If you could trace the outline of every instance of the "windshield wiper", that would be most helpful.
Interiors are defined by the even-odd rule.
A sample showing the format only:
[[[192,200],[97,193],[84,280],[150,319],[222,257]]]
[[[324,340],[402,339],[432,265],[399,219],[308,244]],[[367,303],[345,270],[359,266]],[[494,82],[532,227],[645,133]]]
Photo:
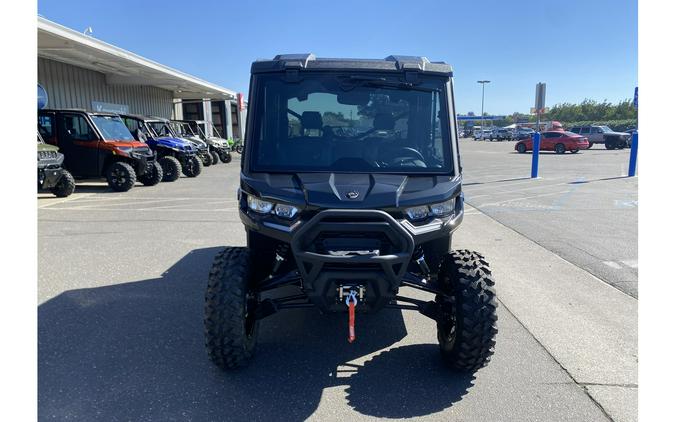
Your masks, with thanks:
[[[345,78],[345,82],[351,82],[351,84],[345,83],[341,85],[341,88],[346,91],[354,88],[359,85],[378,86],[388,87],[398,89],[412,89],[430,92],[435,91],[432,89],[418,87],[421,82],[414,83],[410,82],[395,81],[389,80],[383,77],[360,75],[352,75],[352,76]]]

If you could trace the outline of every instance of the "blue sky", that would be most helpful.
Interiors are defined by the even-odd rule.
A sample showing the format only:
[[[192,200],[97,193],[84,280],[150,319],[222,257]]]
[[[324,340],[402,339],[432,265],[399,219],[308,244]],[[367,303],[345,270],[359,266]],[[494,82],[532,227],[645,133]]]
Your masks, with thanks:
[[[39,0],[38,11],[44,17],[76,30],[92,27],[94,37],[225,87],[246,93],[248,89],[250,63],[258,58],[270,58],[279,53],[313,52],[320,57],[351,57],[382,58],[390,54],[423,55],[433,61],[442,60],[452,65],[455,71],[456,103],[459,113],[480,112],[481,92],[477,79],[492,80],[486,87],[486,112],[501,114],[528,112],[533,105],[535,86],[539,81],[547,83],[547,106],[562,102],[577,102],[587,98],[614,102],[631,97],[637,82],[637,0],[497,1],[456,2],[419,0],[413,1],[257,1],[143,1]]]

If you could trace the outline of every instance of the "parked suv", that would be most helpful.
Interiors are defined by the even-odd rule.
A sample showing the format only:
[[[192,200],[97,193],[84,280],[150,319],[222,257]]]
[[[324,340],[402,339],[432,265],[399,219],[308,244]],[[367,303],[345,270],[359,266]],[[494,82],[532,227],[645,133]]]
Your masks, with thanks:
[[[494,130],[490,139],[490,140],[495,139],[499,141],[507,141],[512,139],[513,137],[513,133],[510,129],[504,128],[499,128],[495,130]]]
[[[260,320],[283,309],[312,307],[345,315],[345,336],[350,343],[357,339],[356,315],[388,309],[415,310],[435,321],[441,355],[452,368],[472,372],[485,365],[493,354],[496,334],[497,304],[492,273],[484,257],[476,252],[451,249],[452,235],[463,219],[464,212],[450,65],[417,57],[390,56],[383,60],[323,59],[308,55],[286,55],[252,63],[251,98],[240,178],[239,213],[247,234],[247,247],[227,247],[217,254],[210,271],[205,297],[205,331],[207,353],[216,365],[226,370],[246,364],[253,357]],[[407,297],[403,286],[431,295]],[[281,297],[288,289],[269,295],[269,291],[291,286],[292,294]]]
[[[616,132],[607,126],[601,125],[592,125],[590,126],[582,126],[572,127],[569,131],[588,138],[589,142],[589,149],[595,144],[604,144],[606,149],[610,150],[627,148],[631,146],[631,136],[629,133],[621,132]]]
[[[148,186],[158,184],[163,177],[162,168],[156,161],[154,152],[145,143],[135,140],[119,116],[115,114],[105,113],[94,113],[81,110],[44,110],[38,110],[38,128],[47,144],[56,145],[65,156],[64,167],[76,178],[106,178],[110,187],[117,191],[127,191],[133,187],[137,180]]]
[[[202,172],[202,163],[196,154],[197,150],[192,143],[182,139],[169,136],[159,136],[152,126],[153,124],[168,125],[161,120],[142,116],[132,115],[121,115],[125,124],[137,140],[147,143],[157,154],[157,161],[161,165],[163,172],[163,181],[170,182],[177,180],[182,172],[186,177],[196,177]]]
[[[66,170],[61,167],[64,159],[64,155],[58,152],[58,148],[54,146],[45,143],[38,128],[37,139],[37,162],[38,190],[48,190],[58,197],[66,197],[72,194],[75,189],[75,181],[72,175]]]

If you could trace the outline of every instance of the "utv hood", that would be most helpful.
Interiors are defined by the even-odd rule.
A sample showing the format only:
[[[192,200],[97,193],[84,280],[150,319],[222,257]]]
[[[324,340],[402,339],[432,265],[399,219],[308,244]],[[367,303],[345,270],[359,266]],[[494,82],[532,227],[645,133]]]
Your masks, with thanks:
[[[169,148],[180,149],[187,146],[192,146],[192,144],[185,140],[180,138],[168,137],[160,137],[155,139],[157,145]]]
[[[436,203],[444,201],[452,197],[460,190],[461,178],[447,175],[418,175],[339,173],[305,173],[293,174],[255,173],[248,175],[242,174],[241,179],[244,191],[263,198],[321,208],[388,208]]]

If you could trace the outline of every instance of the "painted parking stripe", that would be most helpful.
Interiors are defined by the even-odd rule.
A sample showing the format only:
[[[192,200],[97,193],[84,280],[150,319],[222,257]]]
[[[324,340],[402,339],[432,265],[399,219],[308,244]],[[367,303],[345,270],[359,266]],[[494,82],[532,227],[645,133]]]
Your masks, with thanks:
[[[605,261],[602,263],[612,268],[617,269],[622,269],[622,266],[619,264],[613,261]]]
[[[638,268],[638,260],[623,260],[622,263],[629,267],[634,268]]]

